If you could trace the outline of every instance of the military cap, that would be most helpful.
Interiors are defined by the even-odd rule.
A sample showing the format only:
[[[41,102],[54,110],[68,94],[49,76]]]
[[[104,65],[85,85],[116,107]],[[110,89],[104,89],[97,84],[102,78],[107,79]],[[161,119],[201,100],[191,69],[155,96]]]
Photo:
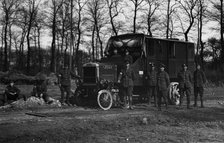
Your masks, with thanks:
[[[130,61],[126,60],[125,59],[125,64],[130,64]]]
[[[160,68],[163,67],[165,68],[165,66],[162,62],[160,65]]]
[[[155,67],[154,63],[150,63],[148,64],[152,67]]]
[[[187,65],[186,64],[182,64],[182,67],[187,67]]]

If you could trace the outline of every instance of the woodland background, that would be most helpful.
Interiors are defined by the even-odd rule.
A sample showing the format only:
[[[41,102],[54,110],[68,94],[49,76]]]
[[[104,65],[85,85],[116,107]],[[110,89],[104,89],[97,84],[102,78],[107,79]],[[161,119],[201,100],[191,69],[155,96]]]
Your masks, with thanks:
[[[147,34],[153,37],[166,38],[177,38],[181,40],[195,42],[195,47],[196,58],[203,62],[203,68],[207,73],[208,77],[217,81],[224,78],[222,76],[224,59],[223,20],[223,0],[0,0],[0,70],[4,72],[14,70],[30,76],[42,71],[55,73],[63,65],[68,65],[72,70],[76,69],[80,70],[82,64],[91,61],[99,60],[104,55],[103,51],[110,36],[127,33],[142,33]],[[217,33],[216,35],[211,33]]]

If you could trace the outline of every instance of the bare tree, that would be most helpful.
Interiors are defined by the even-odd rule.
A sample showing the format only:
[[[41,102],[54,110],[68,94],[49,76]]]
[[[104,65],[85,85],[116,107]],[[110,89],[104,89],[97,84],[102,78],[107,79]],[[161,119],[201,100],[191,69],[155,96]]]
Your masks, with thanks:
[[[141,6],[140,8],[141,4],[145,1],[143,0],[130,0],[134,5],[134,11],[133,24],[133,33],[136,33],[136,27],[137,13],[141,8]]]
[[[222,64],[224,60],[224,40],[223,36],[224,28],[223,15],[224,17],[223,12],[223,0],[215,1],[210,0],[211,4],[212,4],[212,8],[211,9],[206,12],[208,12],[208,16],[209,20],[217,22],[220,26],[218,27],[212,27],[214,31],[215,30],[220,32],[221,51],[220,54],[221,52],[220,59]]]
[[[18,69],[20,70],[24,69],[25,64],[24,61],[25,57],[24,50],[24,44],[26,37],[27,32],[27,28],[28,18],[29,20],[28,12],[24,6],[22,6],[17,9],[16,19],[17,19],[16,23],[15,23],[17,28],[21,30],[20,34],[20,38],[18,50],[19,50],[18,53],[19,56],[16,58],[17,60]]]
[[[4,64],[3,71],[7,71],[9,69],[8,52],[8,32],[10,31],[8,31],[10,27],[9,26],[13,23],[11,23],[13,16],[15,13],[19,4],[19,0],[1,0],[1,5],[3,12],[3,16],[4,38],[3,36],[4,42]]]
[[[207,8],[206,4],[204,0],[199,0],[198,7],[198,36],[197,51],[197,56],[199,53],[199,47],[201,48],[200,55],[201,59],[200,57],[201,61],[200,59],[202,66],[203,70],[204,68],[203,64],[204,58],[204,46],[205,46],[203,41],[202,40],[202,34],[203,26],[205,22],[204,21],[205,15],[206,17],[205,13]],[[196,64],[198,64],[197,62]]]
[[[153,25],[156,25],[153,23],[158,22],[158,16],[155,15],[156,10],[157,11],[161,4],[160,1],[156,0],[145,0],[147,4],[147,8],[145,9],[144,9],[146,17],[148,18],[146,18],[147,22],[147,28],[148,34],[152,37],[153,37],[152,30]]]
[[[94,52],[98,52],[97,51],[97,50],[95,51],[95,47],[94,43],[95,37],[95,31],[97,36],[96,38],[100,45],[100,52],[101,58],[103,55],[103,44],[100,35],[100,30],[107,21],[106,21],[104,16],[105,14],[106,13],[104,8],[105,4],[103,0],[94,0],[90,2],[88,2],[87,7],[88,7],[88,11],[87,12],[90,17],[89,21],[90,20],[92,24],[92,52],[93,60],[95,60],[95,57]]]
[[[78,53],[79,49],[81,40],[82,32],[82,23],[84,23],[83,16],[82,18],[83,9],[87,2],[87,0],[76,0],[77,5],[78,5],[77,11],[78,15],[77,13],[78,17],[77,26],[77,32],[78,36],[77,39],[76,50],[75,55],[76,53],[75,57],[75,61],[77,65],[78,63],[79,58]]]
[[[31,54],[30,37],[30,33],[32,29],[33,27],[34,29],[35,23],[37,16],[39,4],[40,3],[36,0],[29,1],[31,0],[29,0],[27,3],[28,11],[27,9],[28,13],[28,15],[29,19],[28,17],[27,30],[27,36],[26,34],[27,46],[28,49],[27,54],[27,68],[26,70],[29,75],[30,72],[30,68]]]
[[[178,12],[182,14],[178,16],[180,17],[179,18],[183,32],[185,39],[185,41],[188,41],[188,35],[193,26],[194,23],[195,25],[195,19],[198,15],[196,8],[198,7],[196,7],[197,5],[199,0],[191,0],[187,1],[178,1],[180,5],[180,9],[178,10],[183,10]],[[186,24],[187,22],[187,26]]]
[[[212,67],[213,65],[213,68],[217,70],[218,68],[218,60],[220,55],[221,49],[220,40],[219,40],[214,37],[210,38],[209,38],[207,43],[209,44],[207,46],[210,48],[206,48],[210,50],[206,52],[205,50],[204,55],[206,55],[206,54],[210,56],[210,58],[211,56],[213,61]]]
[[[120,12],[121,14],[122,8],[119,8],[119,6],[122,1],[120,0],[106,0],[108,9],[109,11],[110,23],[112,28],[113,34],[118,35],[118,31],[116,26],[115,19],[119,14]]]
[[[37,38],[38,56],[38,60],[39,72],[42,70],[43,58],[41,46],[41,39],[40,41],[41,35],[41,31],[44,27],[45,23],[44,19],[45,21],[45,17],[47,17],[47,16],[44,11],[40,11],[39,9],[39,13],[38,11],[37,16],[35,20],[35,24],[33,25],[35,25],[36,33],[37,36],[34,37]]]
[[[221,43],[221,48],[222,46],[221,53],[221,58],[220,58],[222,63],[223,61],[224,63],[224,37],[223,36],[224,30],[223,15],[223,0],[220,0],[220,6],[221,4],[220,9],[220,27],[221,27],[220,31],[220,35],[221,39],[220,37]],[[222,70],[224,70],[223,68]]]
[[[52,36],[51,51],[51,59],[50,68],[51,72],[56,72],[56,38],[57,22],[58,12],[59,10],[62,6],[64,2],[64,0],[52,0],[50,1],[52,5],[50,8],[51,9],[50,12],[50,17],[49,17],[51,25],[50,23],[50,25]]]
[[[170,35],[174,34],[169,32],[172,32],[172,29],[174,25],[172,25],[174,20],[173,20],[172,16],[174,12],[175,13],[177,6],[177,0],[174,1],[168,0],[167,7],[167,11],[166,26],[166,38],[169,39],[167,38],[172,38],[172,36]]]

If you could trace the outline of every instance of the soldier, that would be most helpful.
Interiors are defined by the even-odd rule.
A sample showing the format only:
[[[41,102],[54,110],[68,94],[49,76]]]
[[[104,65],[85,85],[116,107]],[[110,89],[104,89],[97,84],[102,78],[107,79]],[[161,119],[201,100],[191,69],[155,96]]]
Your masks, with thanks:
[[[116,49],[114,49],[113,52],[113,56],[111,57],[116,58],[121,58],[121,56],[122,55],[118,54],[118,50]]]
[[[61,92],[61,101],[62,105],[65,105],[65,103],[70,106],[71,106],[69,99],[70,99],[71,85],[71,76],[76,78],[80,78],[68,69],[68,66],[64,66],[62,70],[62,72],[61,70],[58,76],[59,76],[59,85]],[[66,92],[66,99],[64,99],[64,92]]]
[[[201,108],[205,107],[204,106],[203,103],[203,95],[204,89],[203,87],[206,82],[206,77],[204,73],[201,69],[201,66],[199,65],[197,65],[197,67],[195,71],[194,72],[194,107],[197,107],[197,98],[198,94],[199,94],[201,102]]]
[[[12,79],[9,84],[10,85],[7,85],[5,89],[5,93],[3,94],[5,94],[4,99],[5,97],[4,102],[5,103],[10,103],[16,101],[22,97],[24,100],[24,101],[26,100],[26,96],[25,95],[21,95],[20,93],[20,89],[18,89],[15,85],[14,81]]]
[[[157,80],[158,96],[158,108],[160,112],[161,110],[161,102],[163,97],[166,107],[167,109],[168,107],[167,95],[168,93],[168,88],[170,84],[170,81],[168,73],[164,71],[165,67],[165,65],[163,64],[160,65],[160,70],[157,76]]]
[[[133,59],[131,55],[130,55],[128,50],[126,50],[125,53],[124,61],[127,62],[125,61],[129,61],[130,65],[131,64],[133,63]]]
[[[134,83],[135,75],[133,70],[130,66],[130,64],[127,60],[125,64],[125,69],[123,69],[120,73],[120,74],[118,78],[118,83],[121,83],[122,87],[123,94],[124,96],[124,100],[125,108],[133,109],[132,102],[132,95]]]
[[[157,104],[157,98],[156,93],[157,77],[157,73],[155,69],[155,67],[153,63],[150,63],[150,69],[147,73],[146,77],[147,83],[147,88],[148,100],[148,104],[152,103],[151,102],[151,98],[154,97],[154,105],[156,108]]]
[[[43,98],[46,103],[49,104],[52,102],[49,100],[49,97],[47,93],[47,84],[46,80],[42,79],[36,79],[36,82],[33,88],[32,95],[33,96],[40,98]]]
[[[187,109],[190,109],[190,98],[192,83],[191,85],[192,81],[192,77],[191,73],[188,69],[186,64],[183,64],[182,67],[182,69],[178,74],[179,87],[180,91],[180,105],[179,103],[180,107],[182,105],[182,101],[184,94],[185,91],[187,98]]]

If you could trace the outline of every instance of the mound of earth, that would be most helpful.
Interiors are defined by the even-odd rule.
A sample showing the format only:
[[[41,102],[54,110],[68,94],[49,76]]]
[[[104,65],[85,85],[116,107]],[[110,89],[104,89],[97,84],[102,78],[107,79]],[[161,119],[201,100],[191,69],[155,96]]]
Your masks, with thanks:
[[[51,104],[46,104],[44,100],[41,98],[34,97],[30,97],[25,101],[22,99],[16,101],[11,103],[12,104],[10,104],[0,107],[0,109],[13,108],[23,108],[21,109],[27,108],[41,106],[47,106],[45,105],[50,106],[57,107],[61,107],[61,102],[60,104],[59,100],[56,100],[52,98],[50,98]]]

